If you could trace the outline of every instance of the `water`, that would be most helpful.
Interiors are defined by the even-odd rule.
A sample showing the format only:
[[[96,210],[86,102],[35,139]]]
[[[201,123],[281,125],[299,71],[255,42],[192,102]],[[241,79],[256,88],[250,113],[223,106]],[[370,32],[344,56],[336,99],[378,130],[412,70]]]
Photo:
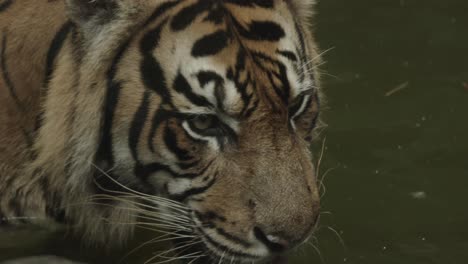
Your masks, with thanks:
[[[468,263],[468,209],[467,205],[468,167],[468,87],[462,83],[468,83],[468,2],[463,0],[426,1],[372,0],[323,0],[319,5],[317,35],[323,49],[334,47],[325,57],[328,63],[323,70],[336,77],[326,76],[324,85],[329,102],[325,116],[329,126],[325,133],[327,146],[322,170],[334,168],[325,178],[327,192],[323,200],[324,210],[333,213],[322,216],[322,225],[329,225],[338,231],[345,244],[343,248],[336,234],[324,227],[318,233],[318,245],[325,263],[372,263],[411,264],[424,263],[457,264]],[[294,259],[293,263],[322,263],[315,250],[309,249]]]
[[[327,108],[324,117],[329,126],[322,135],[326,138],[322,172],[332,169],[324,180],[327,191],[323,199],[322,227],[317,233],[316,250],[311,246],[302,247],[293,254],[290,264],[324,263],[329,264],[347,263],[360,264],[464,264],[468,258],[468,199],[466,190],[468,186],[468,83],[468,49],[468,1],[462,0],[322,0],[318,6],[316,33],[322,49],[334,48],[325,54],[327,64],[322,67],[325,72],[324,85],[328,99]],[[98,263],[114,263],[108,256],[104,262],[96,252],[90,253],[77,243],[46,232],[29,230],[0,236],[0,258],[34,254],[52,253],[83,259],[87,258]],[[133,255],[128,263],[142,263],[145,254],[140,252]],[[314,148],[318,154],[322,142],[318,141]],[[123,252],[110,252],[118,260]]]

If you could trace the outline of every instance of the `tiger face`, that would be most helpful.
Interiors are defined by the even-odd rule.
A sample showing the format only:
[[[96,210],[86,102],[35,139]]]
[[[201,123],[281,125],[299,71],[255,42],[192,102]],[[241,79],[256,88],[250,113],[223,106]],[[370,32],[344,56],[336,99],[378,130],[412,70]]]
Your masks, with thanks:
[[[96,160],[115,180],[140,192],[166,197],[184,204],[189,208],[193,226],[192,232],[203,241],[203,246],[215,258],[235,259],[239,261],[256,261],[291,249],[308,238],[314,227],[319,214],[319,199],[316,176],[309,148],[319,113],[318,75],[315,69],[318,54],[307,27],[304,8],[312,8],[307,0],[240,1],[236,0],[130,1],[94,1],[90,3],[68,0],[71,16],[78,25],[78,32],[96,44],[103,33],[98,28],[124,17],[122,13],[132,13],[124,19],[139,21],[129,34],[128,40],[117,44],[106,75],[106,94],[101,142]]]

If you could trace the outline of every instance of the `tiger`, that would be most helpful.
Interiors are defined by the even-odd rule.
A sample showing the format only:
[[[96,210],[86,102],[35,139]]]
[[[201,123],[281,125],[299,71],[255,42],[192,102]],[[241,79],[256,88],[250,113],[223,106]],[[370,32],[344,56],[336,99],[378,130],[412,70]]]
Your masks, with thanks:
[[[205,259],[203,263],[230,261],[234,263],[254,263],[282,255],[306,241],[316,228],[320,212],[320,197],[314,160],[310,149],[320,122],[322,95],[318,67],[322,59],[312,31],[314,0],[1,0],[0,5],[0,188],[0,225],[5,227],[13,225],[55,223],[71,227],[83,240],[114,245],[124,243],[132,237],[138,224],[149,218],[160,220],[178,240],[184,236],[195,239]]]

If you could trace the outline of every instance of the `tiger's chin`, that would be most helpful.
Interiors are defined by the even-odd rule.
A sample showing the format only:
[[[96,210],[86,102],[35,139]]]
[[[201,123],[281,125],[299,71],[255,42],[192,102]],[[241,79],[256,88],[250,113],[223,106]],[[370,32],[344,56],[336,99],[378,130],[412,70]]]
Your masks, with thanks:
[[[238,246],[234,244],[219,241],[215,238],[209,235],[209,231],[206,231],[201,228],[195,228],[197,229],[189,234],[185,234],[186,238],[174,240],[175,247],[179,249],[176,255],[178,259],[182,260],[182,263],[199,264],[206,264],[227,263],[231,264],[256,263],[277,263],[270,260],[278,256],[275,256],[265,247],[260,244],[247,249],[242,249]]]
[[[271,258],[271,256],[268,251],[260,247],[247,250],[242,250],[235,247],[231,245],[224,245],[220,243],[215,242],[215,239],[206,234],[202,237],[203,245],[205,248],[205,252],[210,255],[210,257],[213,263],[258,263]]]
[[[201,239],[199,244],[190,248],[184,254],[186,259],[184,263],[197,264],[205,264],[228,263],[232,264],[257,263],[273,263],[269,261],[274,257],[269,254],[263,251],[253,252],[252,251],[244,252],[238,249],[230,248],[226,245],[214,245],[208,241],[212,238],[205,237]]]

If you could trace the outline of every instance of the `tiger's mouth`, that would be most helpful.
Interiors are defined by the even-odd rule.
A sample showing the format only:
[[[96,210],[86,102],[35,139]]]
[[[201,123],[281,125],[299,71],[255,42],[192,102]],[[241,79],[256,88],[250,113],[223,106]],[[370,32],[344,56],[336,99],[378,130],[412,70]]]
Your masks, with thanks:
[[[195,227],[193,231],[199,238],[202,243],[200,245],[202,251],[207,255],[207,259],[211,260],[212,263],[258,263],[271,257],[272,256],[267,247],[258,242],[251,242],[251,240],[240,238],[228,233],[221,228],[214,225],[205,225],[194,213],[192,217]],[[254,237],[253,232],[250,236]],[[199,262],[203,264],[207,262]]]
[[[207,225],[192,212],[191,218],[195,227],[191,231],[200,242],[189,249],[193,255],[200,256],[197,260],[187,261],[191,264],[201,263],[199,264],[218,263],[242,264],[247,263],[251,264],[256,263],[265,263],[276,264],[287,263],[287,259],[284,254],[289,250],[286,248],[279,248],[279,245],[275,245],[261,239],[255,232],[255,228],[249,235],[250,239],[240,238],[228,233],[221,228],[213,224]],[[312,236],[315,225],[311,229],[307,236],[303,237],[301,242],[297,243],[294,248],[304,244]]]
[[[200,243],[191,247],[182,254],[188,259],[187,263],[194,264],[201,264],[224,263],[242,264],[247,263],[263,263],[270,258],[269,257],[256,255],[250,253],[238,251],[238,250],[229,248],[229,246],[220,244],[215,244],[214,240],[208,235],[201,235],[200,239]]]
[[[257,254],[246,252],[236,249],[231,248],[230,249],[228,245],[224,245],[208,234],[201,229],[196,231],[201,234],[201,239],[207,251],[211,254],[210,258],[221,263],[225,260],[229,262],[230,261],[236,263],[250,263],[259,261],[266,258],[268,256],[262,256],[261,254]]]

